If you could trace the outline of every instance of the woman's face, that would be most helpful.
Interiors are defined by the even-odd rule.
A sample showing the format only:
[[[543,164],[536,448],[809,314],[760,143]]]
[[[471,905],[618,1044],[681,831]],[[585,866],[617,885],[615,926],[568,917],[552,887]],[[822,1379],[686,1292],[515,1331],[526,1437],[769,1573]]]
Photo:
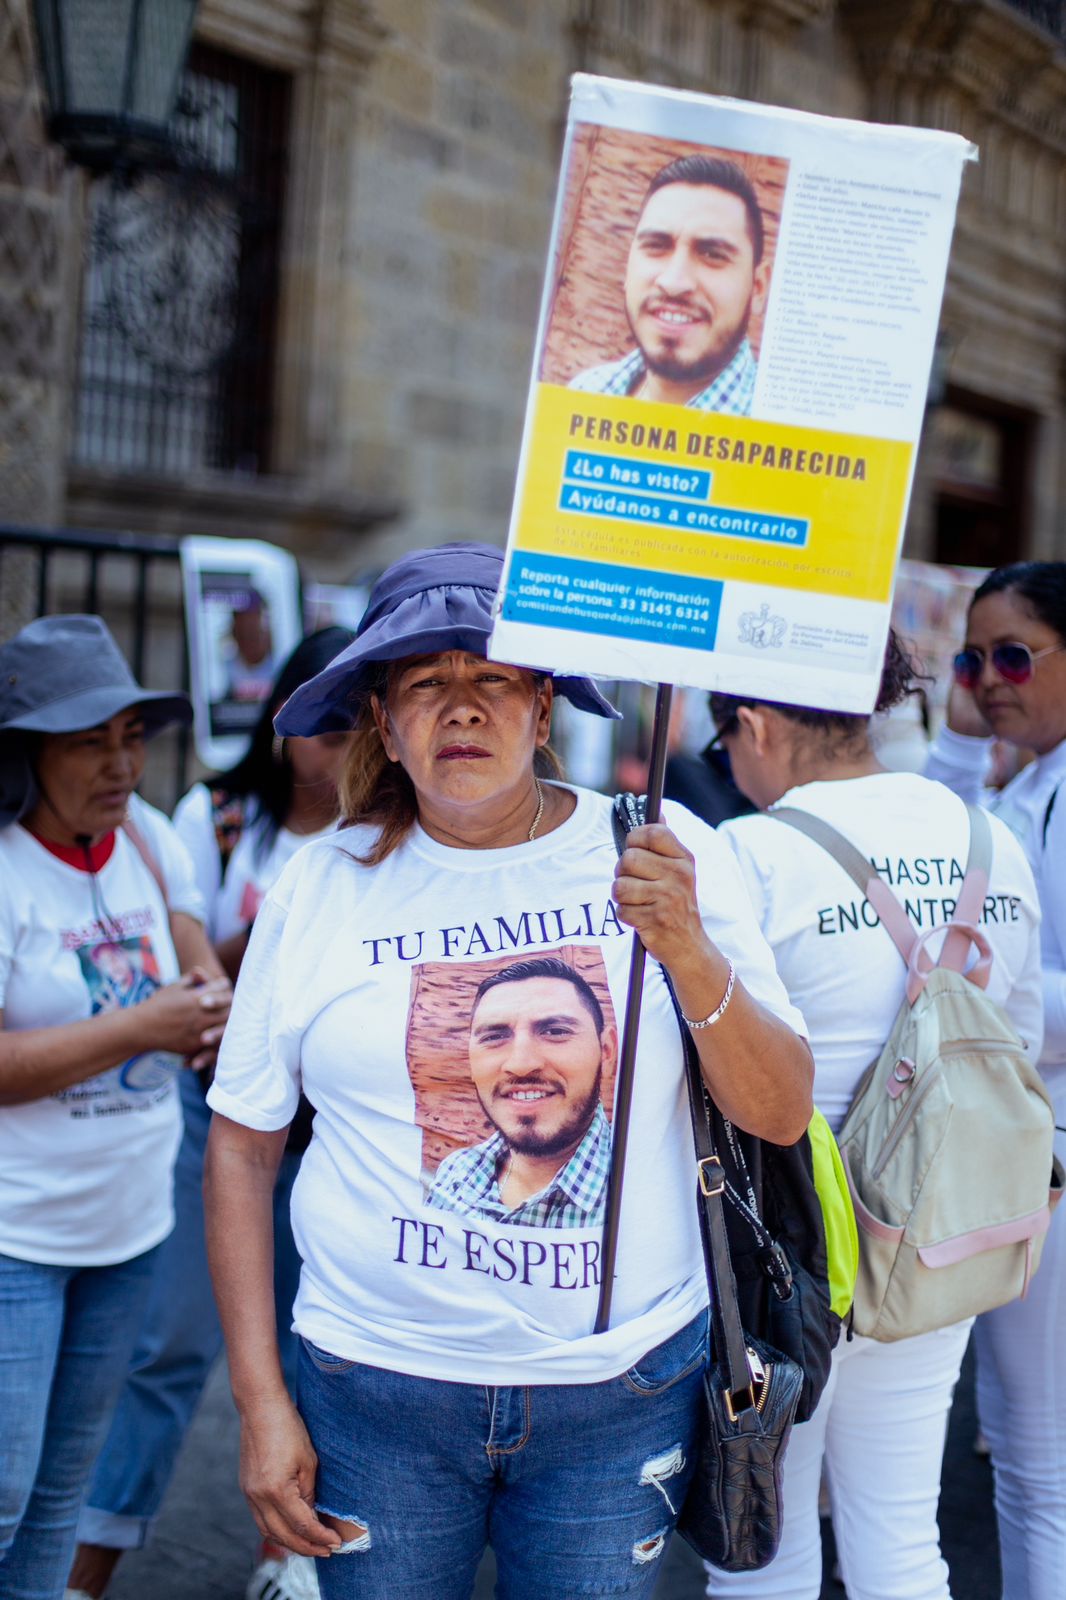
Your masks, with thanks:
[[[1021,685],[1009,682],[995,670],[990,654],[997,644],[1015,642],[1027,645],[1034,655],[1065,643],[1054,628],[1036,618],[1018,594],[1000,591],[976,601],[969,614],[965,644],[982,652],[984,658],[980,676],[973,690],[975,701],[996,737],[1043,754],[1066,738],[1066,650],[1059,650],[1035,662],[1031,677]]]
[[[291,764],[294,784],[299,787],[330,785],[335,790],[352,738],[350,733],[334,732],[310,737],[289,736],[286,741],[286,751]]]
[[[120,825],[124,819],[129,799],[141,780],[145,763],[144,722],[136,707],[120,713],[96,727],[79,732],[41,736],[35,766],[40,796],[26,820],[32,828],[61,843],[73,844],[84,835],[97,839]]]
[[[374,701],[376,719],[388,757],[402,765],[414,785],[420,807],[481,808],[529,788],[534,751],[549,740],[552,694],[550,680],[539,683],[531,672],[460,651],[452,651],[399,663],[392,671],[384,705]]]

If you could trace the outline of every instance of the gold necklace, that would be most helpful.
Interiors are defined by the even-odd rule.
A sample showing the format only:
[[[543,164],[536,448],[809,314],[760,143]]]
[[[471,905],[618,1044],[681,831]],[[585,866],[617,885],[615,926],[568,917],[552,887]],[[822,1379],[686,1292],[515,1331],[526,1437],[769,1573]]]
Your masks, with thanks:
[[[538,797],[538,807],[532,824],[528,833],[528,841],[533,842],[542,819],[544,808],[544,793],[539,777],[534,779]]]

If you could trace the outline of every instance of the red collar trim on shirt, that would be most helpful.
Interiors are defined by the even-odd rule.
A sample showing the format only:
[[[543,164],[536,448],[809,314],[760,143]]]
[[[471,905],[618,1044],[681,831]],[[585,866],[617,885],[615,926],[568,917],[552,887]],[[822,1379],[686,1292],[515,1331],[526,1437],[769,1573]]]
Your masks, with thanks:
[[[110,859],[114,851],[116,839],[115,831],[111,831],[95,844],[88,847],[88,860],[84,849],[80,846],[66,846],[47,839],[32,829],[27,829],[38,842],[51,854],[68,865],[83,871],[99,872]]]

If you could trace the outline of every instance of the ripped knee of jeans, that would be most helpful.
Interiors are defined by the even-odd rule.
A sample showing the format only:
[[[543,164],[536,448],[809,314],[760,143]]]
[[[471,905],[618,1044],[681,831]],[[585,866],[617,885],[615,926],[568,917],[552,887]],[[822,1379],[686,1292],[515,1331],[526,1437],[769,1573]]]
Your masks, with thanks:
[[[343,1542],[338,1546],[334,1547],[331,1553],[334,1556],[365,1552],[371,1548],[372,1542],[369,1526],[354,1516],[346,1516],[316,1505],[316,1512],[322,1523],[340,1534]]]
[[[662,1530],[634,1544],[632,1551],[632,1559],[634,1564],[638,1565],[655,1561],[662,1553],[666,1545],[667,1530]]]

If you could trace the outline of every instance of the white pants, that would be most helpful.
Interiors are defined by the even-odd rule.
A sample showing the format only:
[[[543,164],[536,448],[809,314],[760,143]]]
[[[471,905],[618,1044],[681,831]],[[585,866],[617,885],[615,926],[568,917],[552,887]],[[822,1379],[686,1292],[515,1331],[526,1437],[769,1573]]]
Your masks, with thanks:
[[[980,1425],[992,1449],[1003,1578],[1003,1600],[1063,1600],[1066,1595],[1066,1199],[1054,1214],[1039,1268],[1025,1300],[1014,1302],[978,1318],[975,1336],[978,1361],[977,1395]],[[1057,1124],[1066,1125],[1066,1082],[1053,1089]],[[1066,1139],[1058,1135],[1057,1150],[1066,1159]]]
[[[949,1600],[947,1566],[940,1554],[937,1515],[947,1417],[973,1319],[890,1345],[858,1337],[837,1346],[828,1383],[813,1418],[793,1429],[784,1466],[784,1532],[778,1556],[766,1569],[755,1573],[727,1576],[708,1566],[708,1596],[738,1595],[766,1600],[818,1600],[823,1580],[818,1498],[823,1458],[829,1483],[837,1548],[849,1600]]]

